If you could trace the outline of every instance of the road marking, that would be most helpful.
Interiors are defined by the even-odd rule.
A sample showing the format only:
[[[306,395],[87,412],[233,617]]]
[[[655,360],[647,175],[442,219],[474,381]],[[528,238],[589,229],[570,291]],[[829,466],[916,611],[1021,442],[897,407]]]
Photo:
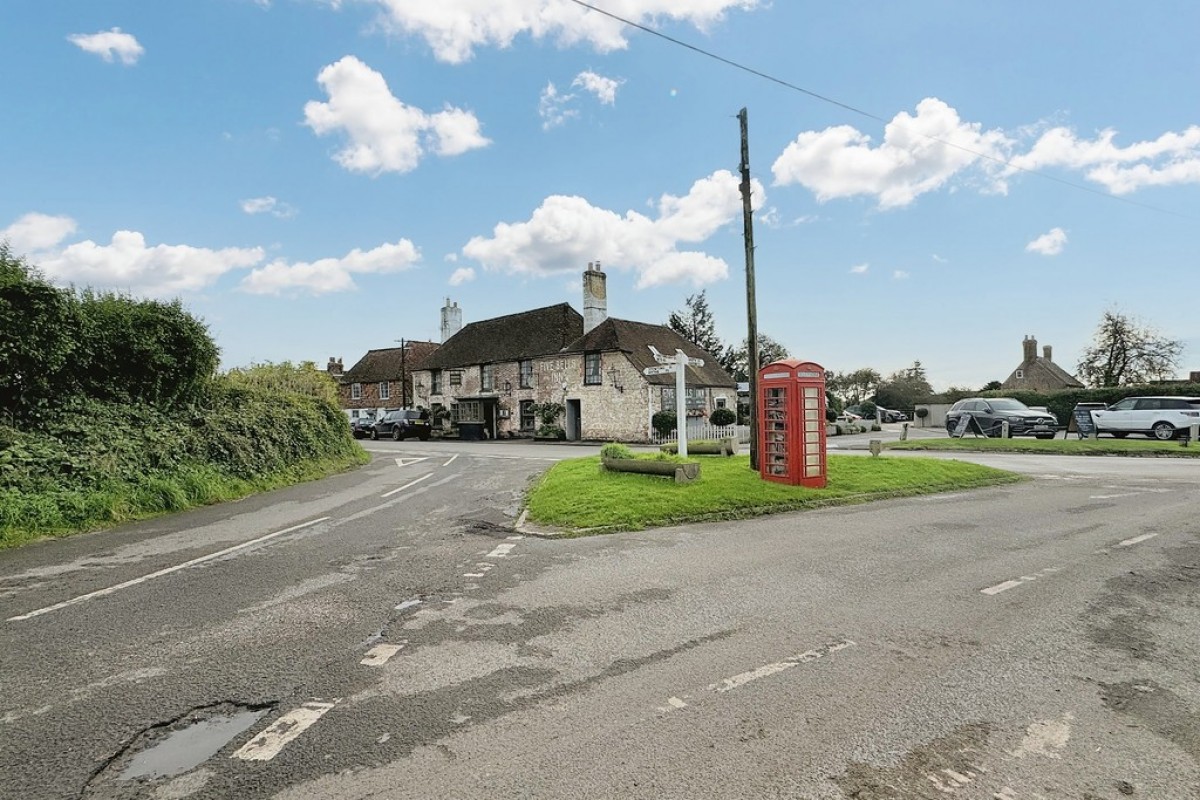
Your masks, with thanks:
[[[515,544],[500,544],[491,552],[484,557],[491,558],[498,558],[507,556],[516,546]]]
[[[397,605],[396,605],[394,610],[401,611],[421,604],[421,599],[417,598],[404,601]]]
[[[456,460],[459,456],[459,454],[456,454],[447,461],[441,466],[445,467],[448,466]]]
[[[411,487],[433,476],[432,472],[405,485],[390,491],[380,496],[386,498]]]
[[[707,689],[719,693],[724,693],[765,677],[773,675],[796,666],[814,661],[847,648],[855,646],[854,642],[846,640],[837,643],[810,650],[784,660],[763,666],[753,670],[739,674],[710,685]]]
[[[382,666],[388,662],[394,655],[404,648],[405,644],[378,644],[366,653],[365,657],[360,662],[361,665],[370,666]]]
[[[1023,581],[1017,580],[1011,580],[1000,584],[980,590],[984,595],[994,595],[1022,585]]]
[[[257,538],[198,558],[102,589],[95,591],[49,606],[20,615],[8,618],[9,622],[21,621],[99,597],[110,595],[118,591],[215,559],[289,533],[327,521],[330,517],[323,517],[262,536]]]
[[[1119,542],[1115,547],[1129,547],[1156,537],[1159,533],[1150,533],[1135,537]]]
[[[231,757],[251,761],[270,761],[289,743],[314,724],[326,713],[335,706],[336,702],[310,701],[282,716],[264,731],[237,750]]]
[[[1143,492],[1125,492],[1123,493],[1119,493],[1103,495],[1093,495],[1089,497],[1089,499],[1100,500],[1112,499],[1128,497],[1140,496]]]
[[[400,457],[394,459],[397,467],[404,467],[427,460],[428,460],[428,457],[421,457],[399,458]]]
[[[1033,754],[1055,759],[1061,759],[1061,752],[1066,746],[1071,736],[1071,724],[1075,717],[1071,712],[1067,712],[1060,721],[1037,721],[1027,727],[1026,734],[1017,749],[1010,754],[1016,758],[1023,758],[1027,755]]]

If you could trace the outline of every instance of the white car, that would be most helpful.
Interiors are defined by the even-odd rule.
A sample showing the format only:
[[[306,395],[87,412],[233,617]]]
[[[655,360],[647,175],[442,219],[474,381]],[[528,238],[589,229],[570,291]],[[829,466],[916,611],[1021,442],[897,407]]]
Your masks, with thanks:
[[[1105,409],[1091,412],[1098,434],[1108,434],[1121,439],[1132,433],[1142,434],[1166,441],[1187,433],[1191,425],[1200,423],[1200,398],[1170,397],[1131,397],[1123,400]]]

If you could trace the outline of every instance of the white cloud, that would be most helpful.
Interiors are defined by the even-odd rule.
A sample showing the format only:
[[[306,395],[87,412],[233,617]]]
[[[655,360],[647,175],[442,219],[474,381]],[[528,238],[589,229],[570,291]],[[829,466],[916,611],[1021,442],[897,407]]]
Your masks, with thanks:
[[[863,195],[876,197],[881,208],[901,207],[910,204],[920,195],[940,188],[957,174],[981,161],[980,153],[998,159],[1005,157],[1012,142],[1000,131],[983,131],[980,124],[963,122],[954,109],[936,98],[927,98],[918,104],[915,117],[903,111],[886,124],[882,143],[877,147],[871,147],[871,138],[848,125],[801,133],[785,150],[772,167],[776,185],[802,185],[814,192],[820,201]],[[994,162],[983,160],[986,170],[996,172]]]
[[[686,280],[698,286],[726,278],[729,266],[723,261],[700,252],[678,250],[681,244],[703,242],[742,213],[738,178],[723,169],[695,182],[685,197],[662,195],[657,206],[657,219],[631,210],[622,215],[609,210],[595,207],[579,196],[549,196],[526,222],[497,224],[491,238],[473,237],[463,249],[464,255],[481,263],[486,269],[543,277],[578,271],[585,262],[599,259],[609,268],[636,272],[638,289]],[[752,189],[754,198],[761,203],[766,198],[762,185],[754,180]]]
[[[1027,244],[1026,251],[1037,253],[1048,256],[1053,256],[1061,253],[1068,241],[1067,233],[1061,228],[1056,227]]]
[[[607,105],[615,105],[616,93],[623,81],[607,78],[589,70],[579,73],[572,82],[572,87],[580,87],[594,94],[601,103]]]
[[[145,237],[139,232],[122,230],[114,233],[109,244],[102,245],[89,240],[70,245],[58,251],[39,253],[35,261],[48,277],[60,283],[70,283],[102,289],[115,289],[153,296],[170,296],[181,292],[199,290],[211,284],[228,271],[252,266],[262,261],[264,254],[263,248],[228,248],[217,250],[181,245],[146,245]]]
[[[420,260],[420,252],[410,240],[403,239],[396,243],[382,245],[370,251],[354,250],[342,258],[326,258],[311,262],[288,263],[281,258],[253,271],[242,281],[241,288],[251,294],[279,294],[288,290],[306,290],[313,294],[353,290],[356,286],[353,279],[353,274],[383,274],[409,269]]]
[[[1151,141],[1136,142],[1123,148],[1115,144],[1116,130],[1103,130],[1092,140],[1079,139],[1070,129],[1062,127],[1053,128],[1042,135],[1028,152],[1010,160],[1014,168],[1037,170],[1054,167],[1062,167],[1083,172],[1087,179],[1100,184],[1116,195],[1127,194],[1147,186],[1159,186],[1200,182],[1200,126],[1192,126],[1180,133],[1168,132]]]
[[[27,213],[6,228],[0,231],[0,242],[7,241],[14,253],[20,255],[49,249],[54,247],[77,229],[77,224],[72,218],[64,216],[53,216],[37,213]]]
[[[863,263],[850,267],[850,273],[855,274],[866,274],[869,270],[869,264]]]
[[[449,278],[449,285],[454,286],[458,286],[474,280],[476,276],[476,272],[473,268],[467,267],[463,267],[455,270]]]
[[[910,273],[906,271],[902,270],[895,270],[893,273],[893,280],[904,280],[910,278]]]
[[[85,51],[100,56],[104,61],[112,63],[116,57],[125,65],[134,65],[143,53],[144,49],[134,36],[122,32],[120,28],[114,27],[110,31],[91,34],[72,34],[67,37],[69,41]]]
[[[578,117],[579,111],[566,107],[575,97],[571,94],[561,95],[553,82],[549,82],[540,95],[538,111],[539,115],[543,121],[542,126],[543,130],[550,130],[565,124],[567,120]]]
[[[627,47],[626,28],[614,20],[566,0],[396,0],[357,0],[381,7],[380,24],[383,29],[394,34],[422,37],[440,61],[457,64],[469,60],[478,46],[509,47],[519,35],[528,35],[535,39],[554,39],[561,47],[587,43],[600,52],[609,52]],[[729,9],[752,10],[760,0],[606,0],[604,7],[613,13],[642,24],[651,24],[660,19],[689,23],[703,30],[721,19]],[[336,8],[345,0],[329,0]]]
[[[932,259],[936,262],[942,264],[948,263],[948,259],[945,258],[935,253],[936,254],[932,254]]]
[[[287,219],[295,216],[297,212],[291,205],[279,201],[271,195],[258,198],[253,198],[242,200],[240,206],[244,213],[251,215],[267,213],[281,219]]]
[[[348,170],[376,175],[386,172],[408,172],[416,168],[423,157],[430,152],[443,156],[454,156],[489,145],[490,141],[482,135],[479,120],[468,111],[447,106],[443,111],[432,114],[404,103],[392,95],[383,76],[353,56],[347,56],[320,71],[318,81],[329,97],[329,102],[310,101],[305,106],[305,122],[318,136],[341,130],[348,138],[348,144],[335,154],[335,160]]]

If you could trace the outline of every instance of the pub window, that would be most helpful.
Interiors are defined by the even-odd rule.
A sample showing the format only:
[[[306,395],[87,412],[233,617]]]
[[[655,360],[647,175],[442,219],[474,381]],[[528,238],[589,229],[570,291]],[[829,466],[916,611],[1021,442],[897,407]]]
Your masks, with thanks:
[[[520,423],[520,429],[526,431],[534,429],[536,422],[534,408],[534,401],[530,400],[524,400],[519,403]]]
[[[524,389],[533,388],[533,364],[532,360],[519,360],[519,387]]]
[[[480,366],[481,391],[486,392],[490,392],[494,391],[494,365],[490,364],[486,364]]]
[[[379,400],[386,400],[390,399],[390,382],[379,382]]]
[[[430,383],[431,382],[430,394],[437,395],[442,393],[442,389],[441,385],[442,381],[442,371],[437,369],[431,371]]]
[[[462,370],[453,369],[450,370],[449,383],[450,386],[462,386]]]
[[[361,383],[351,383],[351,399],[358,400],[362,398],[362,387]]]
[[[584,360],[584,370],[585,368],[584,381],[584,385],[599,385],[602,383],[601,362],[601,353],[597,352],[585,353]]]
[[[454,422],[459,423],[484,422],[483,418],[482,403],[478,401],[465,401],[451,405],[451,418]]]

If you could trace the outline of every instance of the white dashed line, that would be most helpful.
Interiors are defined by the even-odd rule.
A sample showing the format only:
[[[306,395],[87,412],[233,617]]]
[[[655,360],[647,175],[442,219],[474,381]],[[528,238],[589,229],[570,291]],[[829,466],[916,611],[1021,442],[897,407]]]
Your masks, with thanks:
[[[379,644],[367,652],[365,657],[360,662],[361,665],[377,667],[385,664],[397,653],[404,648],[405,644]]]
[[[381,497],[386,498],[405,490],[433,476],[432,472],[421,477],[402,486],[383,494]]]
[[[980,592],[986,595],[992,596],[1024,584],[1036,581],[1040,578],[1048,577],[1062,571],[1063,567],[1049,567],[1031,575],[1022,575],[1018,579],[1006,581],[1002,583],[980,590]]]
[[[515,544],[503,544],[498,546],[484,557],[491,558],[499,558],[507,556],[516,546]]]
[[[1023,581],[1019,580],[1010,580],[997,585],[980,590],[984,595],[995,595],[1016,587],[1022,585]]]
[[[1158,533],[1150,533],[1124,540],[1118,543],[1115,547],[1129,547],[1156,537]]]
[[[770,676],[799,665],[817,660],[855,645],[853,641],[843,641],[833,644],[807,651],[787,659],[760,667],[756,669],[731,677],[710,685],[707,689],[719,693],[724,693],[740,687],[757,680]]]
[[[110,595],[118,591],[206,562],[220,558],[224,556],[283,535],[327,521],[330,517],[323,517],[262,536],[252,540],[167,568],[103,589],[91,592],[62,602],[20,615],[8,618],[9,622],[25,620],[95,598]]]
[[[335,706],[335,702],[310,701],[287,713],[260,734],[244,745],[231,756],[235,758],[252,761],[270,761],[289,743],[314,724],[326,713]]]
[[[452,463],[459,457],[459,454],[456,454],[448,460],[441,465],[444,467],[448,466]]]

